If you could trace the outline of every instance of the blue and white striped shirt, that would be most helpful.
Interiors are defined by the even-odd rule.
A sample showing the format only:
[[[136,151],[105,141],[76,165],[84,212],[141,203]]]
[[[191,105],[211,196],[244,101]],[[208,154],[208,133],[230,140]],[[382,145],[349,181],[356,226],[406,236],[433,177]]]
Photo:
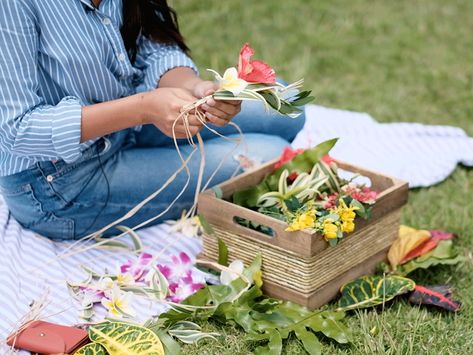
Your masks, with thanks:
[[[172,68],[186,66],[196,69],[192,61],[177,46],[160,44],[141,36],[138,40],[138,51],[135,63],[130,63],[120,32],[122,21],[122,0],[102,0],[98,10],[93,7],[90,0],[62,0],[58,1],[34,0],[0,0],[0,176],[9,175],[27,169],[39,161],[62,159],[67,162],[72,162],[79,158],[83,150],[91,145],[92,141],[80,143],[82,106],[111,100],[131,95],[139,91],[150,90],[157,86],[162,75]]]

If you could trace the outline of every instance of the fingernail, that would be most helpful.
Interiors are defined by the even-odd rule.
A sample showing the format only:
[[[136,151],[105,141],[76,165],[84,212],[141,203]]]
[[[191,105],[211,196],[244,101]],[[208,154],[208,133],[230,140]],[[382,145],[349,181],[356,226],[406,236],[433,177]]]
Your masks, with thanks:
[[[202,104],[201,106],[204,110],[208,110],[210,107],[206,104]]]
[[[214,116],[208,112],[205,113],[206,117],[209,117],[207,118],[212,119]]]
[[[215,101],[214,99],[211,99],[206,102],[208,104],[206,105],[213,106],[214,106],[216,102]]]

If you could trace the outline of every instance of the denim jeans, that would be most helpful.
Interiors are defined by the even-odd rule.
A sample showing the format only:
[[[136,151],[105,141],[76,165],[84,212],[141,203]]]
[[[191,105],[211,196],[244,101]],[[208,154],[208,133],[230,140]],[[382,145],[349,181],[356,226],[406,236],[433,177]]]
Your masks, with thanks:
[[[34,167],[16,174],[0,178],[0,190],[13,216],[22,226],[52,239],[78,239],[107,225],[125,214],[132,208],[160,187],[181,165],[172,139],[166,136],[153,126],[143,126],[140,132],[128,129],[101,138],[83,153],[82,157],[75,162],[68,164],[63,161],[49,161],[37,163]],[[233,157],[240,153],[261,162],[277,157],[304,125],[304,116],[294,119],[271,113],[266,113],[260,103],[244,102],[241,113],[232,120],[243,130],[247,151],[242,144],[235,150],[235,143],[224,139],[205,129],[201,133],[205,143],[205,163],[204,182],[208,179],[224,156],[228,157],[212,180],[211,187],[230,178],[238,168],[239,162]],[[181,172],[161,194],[147,204],[135,215],[121,224],[132,227],[158,214],[166,208],[184,186],[187,176],[185,172]],[[190,185],[169,211],[152,223],[159,223],[167,219],[175,219],[180,216],[182,209],[189,208],[193,202],[200,162],[200,155],[197,151],[188,163],[191,173]],[[229,125],[215,130],[228,137],[240,137],[234,127]],[[188,156],[192,149],[186,140],[178,140],[184,156]],[[117,234],[117,230],[110,230],[105,235]]]

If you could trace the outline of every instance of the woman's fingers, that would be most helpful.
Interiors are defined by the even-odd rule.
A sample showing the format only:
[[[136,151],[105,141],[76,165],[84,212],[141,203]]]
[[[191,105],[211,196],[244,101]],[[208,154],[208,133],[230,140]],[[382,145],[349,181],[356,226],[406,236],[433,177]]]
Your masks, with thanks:
[[[240,104],[235,105],[227,102],[217,102],[212,99],[206,103],[201,106],[204,111],[205,111],[206,115],[209,119],[212,119],[212,116],[228,121],[236,115],[240,110]]]
[[[228,124],[229,121],[231,117],[228,119],[223,119],[207,111],[205,114],[206,118],[207,116],[208,122],[209,122],[217,126],[222,127]]]

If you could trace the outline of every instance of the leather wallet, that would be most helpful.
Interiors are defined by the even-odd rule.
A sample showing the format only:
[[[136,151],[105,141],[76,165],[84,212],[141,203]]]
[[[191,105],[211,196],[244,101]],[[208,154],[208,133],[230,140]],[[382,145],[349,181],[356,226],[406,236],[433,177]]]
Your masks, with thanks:
[[[43,321],[32,321],[25,326],[21,331],[9,336],[6,343],[14,348],[27,350],[31,352],[42,354],[71,354],[82,345],[87,344],[89,340],[87,331],[78,328],[60,325]]]

